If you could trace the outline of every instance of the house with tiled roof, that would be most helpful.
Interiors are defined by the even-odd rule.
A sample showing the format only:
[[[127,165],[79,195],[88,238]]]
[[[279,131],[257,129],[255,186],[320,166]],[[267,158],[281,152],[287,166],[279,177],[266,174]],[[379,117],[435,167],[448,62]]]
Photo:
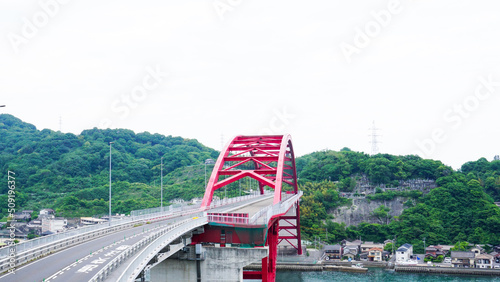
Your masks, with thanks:
[[[425,257],[430,257],[435,258],[441,255],[444,256],[445,254],[442,247],[438,245],[434,245],[436,246],[432,246],[426,247],[425,252]]]
[[[493,268],[493,256],[486,254],[480,254],[474,257],[475,268],[484,268],[489,269]]]
[[[473,267],[474,265],[475,254],[474,252],[466,251],[451,251],[451,256],[453,267],[461,268],[462,267]]]
[[[413,246],[410,244],[406,243],[399,247],[396,251],[396,261],[401,262],[409,261],[412,258],[413,254]]]
[[[382,259],[383,249],[379,248],[372,248],[368,250],[368,261],[382,261]]]

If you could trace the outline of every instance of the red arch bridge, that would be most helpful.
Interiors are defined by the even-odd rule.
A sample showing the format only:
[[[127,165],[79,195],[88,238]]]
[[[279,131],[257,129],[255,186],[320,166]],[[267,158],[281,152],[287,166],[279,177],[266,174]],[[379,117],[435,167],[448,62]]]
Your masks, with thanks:
[[[295,161],[291,137],[287,135],[269,136],[237,136],[225,146],[214,166],[201,205],[175,207],[171,206],[165,210],[133,212],[129,217],[103,224],[52,235],[18,244],[4,252],[0,248],[0,281],[92,281],[239,281],[247,279],[275,280],[278,245],[283,245],[297,254],[302,254],[300,231],[300,215],[299,202],[302,192],[298,191]],[[254,183],[257,191],[252,195],[220,200],[217,196],[227,187],[233,187],[245,178]],[[243,271],[243,267],[256,262],[261,263],[261,271]]]

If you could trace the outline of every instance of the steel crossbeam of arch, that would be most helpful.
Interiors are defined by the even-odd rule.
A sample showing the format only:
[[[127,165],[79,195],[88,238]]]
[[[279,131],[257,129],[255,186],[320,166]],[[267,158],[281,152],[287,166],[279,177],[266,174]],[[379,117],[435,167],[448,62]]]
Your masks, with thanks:
[[[292,193],[296,194],[298,190],[297,186],[297,182],[294,153],[290,135],[273,135],[271,136],[237,136],[227,144],[221,153],[214,167],[207,186],[201,207],[206,209],[210,205],[215,191],[240,179],[246,177],[250,177],[258,181],[261,194],[264,194],[264,187],[267,186],[274,189],[274,196],[273,205],[281,201],[282,184],[284,183],[292,187]],[[254,165],[250,167],[244,165],[249,163]],[[230,176],[227,178],[220,178],[224,176]]]

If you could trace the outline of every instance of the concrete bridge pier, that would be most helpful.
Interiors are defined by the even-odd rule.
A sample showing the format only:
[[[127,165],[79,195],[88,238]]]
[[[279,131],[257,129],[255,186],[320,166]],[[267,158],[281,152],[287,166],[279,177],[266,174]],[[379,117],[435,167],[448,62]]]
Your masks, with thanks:
[[[213,247],[211,246],[192,245],[186,247],[162,262],[150,269],[150,281],[155,282],[174,281],[172,282],[189,281],[243,281],[243,267],[253,263],[260,263],[264,257],[268,257],[268,247],[256,248]]]

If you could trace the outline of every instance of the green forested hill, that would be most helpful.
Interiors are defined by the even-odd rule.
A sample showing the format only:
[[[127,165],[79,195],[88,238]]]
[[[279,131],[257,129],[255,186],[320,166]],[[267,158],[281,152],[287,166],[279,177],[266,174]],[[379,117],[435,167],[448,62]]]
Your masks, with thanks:
[[[346,239],[358,239],[380,242],[397,236],[397,244],[410,243],[414,245],[417,252],[422,252],[424,237],[428,244],[452,244],[463,241],[478,243],[500,244],[500,209],[492,202],[500,200],[500,161],[489,161],[482,159],[464,164],[458,172],[438,161],[423,159],[417,156],[397,156],[382,154],[371,156],[345,148],[340,151],[327,151],[315,152],[296,159],[300,189],[304,191],[301,204],[301,224],[304,239],[312,239],[317,235],[324,241],[334,243]],[[47,129],[41,130],[10,115],[2,114],[0,118],[0,167],[6,183],[8,170],[15,172],[16,180],[16,210],[29,209],[54,208],[60,216],[73,217],[106,214],[108,210],[109,168],[109,142],[115,142],[112,146],[113,172],[113,213],[127,213],[132,210],[159,206],[160,190],[160,158],[164,157],[164,202],[176,198],[190,199],[204,194],[204,161],[209,158],[217,159],[219,153],[193,140],[145,132],[137,134],[127,129],[104,130],[96,129],[86,130],[77,135],[52,131]],[[356,180],[360,175],[366,175],[373,185],[397,186],[400,180],[419,179],[433,179],[438,186],[429,193],[402,191],[402,196],[411,198],[402,215],[387,224],[362,223],[354,227],[331,222],[331,211],[343,205],[350,205],[352,200],[340,197],[340,193],[355,192]],[[225,191],[217,191],[215,196],[236,196],[257,185],[253,181],[246,179],[232,185]],[[0,217],[7,216],[7,185],[0,185]],[[371,200],[394,198],[394,192],[383,192],[368,196]],[[374,216],[384,217],[388,212],[381,207]],[[207,169],[208,176],[212,169],[210,165]]]
[[[427,244],[452,244],[463,241],[478,243],[500,244],[500,209],[493,203],[500,200],[500,161],[488,162],[486,159],[465,163],[459,171],[455,171],[438,161],[421,159],[417,156],[397,156],[382,154],[371,156],[344,148],[340,152],[330,151],[315,152],[297,159],[297,164],[301,187],[304,192],[301,208],[301,223],[303,232],[306,238],[318,236],[323,240],[333,243],[345,239],[360,239],[379,242],[397,237],[397,244],[412,243],[418,251],[423,252],[423,240],[426,239]],[[341,205],[350,205],[350,200],[339,197],[339,193],[353,191],[355,185],[354,178],[361,174],[367,175],[373,185],[382,184],[397,186],[400,180],[423,178],[435,180],[438,186],[426,195],[415,193],[406,195],[413,197],[412,206],[405,210],[401,216],[386,224],[376,224],[362,223],[357,226],[348,226],[332,222],[328,212]],[[382,199],[392,196],[393,192],[385,192],[369,197]],[[376,212],[381,214],[386,213],[382,208]]]
[[[0,117],[0,167],[6,177],[9,170],[15,172],[17,191],[16,205],[18,209],[29,209],[52,208],[64,216],[80,216],[106,213],[109,187],[109,142],[113,142],[112,151],[113,200],[114,212],[125,213],[134,209],[158,206],[160,193],[160,158],[164,157],[165,200],[181,197],[188,199],[203,195],[203,165],[187,178],[181,179],[185,171],[194,171],[185,166],[199,165],[209,158],[216,159],[219,153],[193,140],[145,132],[136,134],[128,129],[103,130],[97,129],[85,130],[79,135],[57,132],[47,129],[41,130],[10,115],[4,114]],[[1,185],[0,192],[6,198],[7,185]],[[7,205],[0,205],[2,215],[5,216]],[[0,203],[7,203],[6,199],[0,199]]]
[[[314,181],[320,181],[325,180],[338,181],[347,183],[346,178],[349,179],[352,175],[362,173],[367,175],[374,184],[390,184],[397,186],[399,180],[416,179],[414,178],[435,179],[448,175],[452,172],[452,168],[445,165],[439,161],[430,160],[411,155],[407,156],[397,156],[386,154],[380,154],[373,156],[358,152],[354,152],[345,147],[340,152],[328,151],[316,152],[302,157],[297,160],[297,165],[299,173],[299,178]]]

